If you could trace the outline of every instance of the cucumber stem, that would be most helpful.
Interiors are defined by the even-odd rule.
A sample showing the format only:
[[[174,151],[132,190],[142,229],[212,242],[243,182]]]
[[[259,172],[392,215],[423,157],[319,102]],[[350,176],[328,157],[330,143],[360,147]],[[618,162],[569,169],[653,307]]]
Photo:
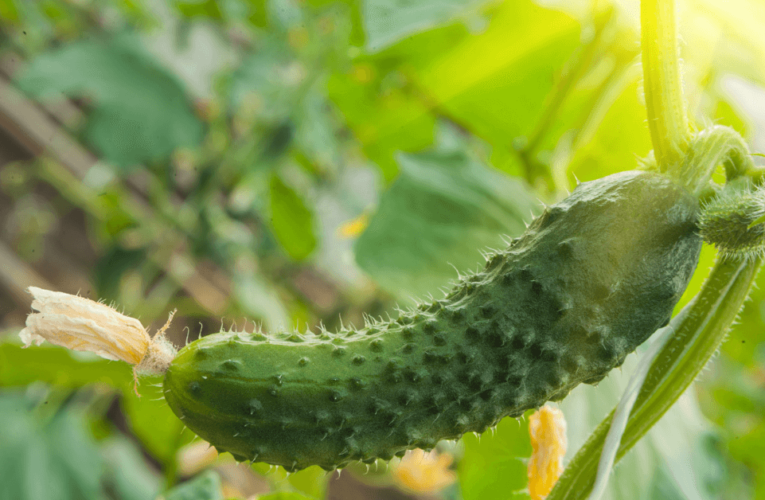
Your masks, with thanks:
[[[677,40],[677,25],[675,13],[676,8],[674,0],[642,0],[641,5],[641,42],[644,79],[644,91],[650,132],[656,161],[660,171],[664,172],[670,167],[682,161],[691,139],[691,135],[683,96]]]
[[[682,161],[671,166],[667,174],[680,181],[690,192],[700,198],[707,188],[717,166],[724,165],[727,184],[739,177],[746,176],[751,172],[756,170],[753,160],[746,142],[739,133],[729,127],[715,125],[704,130],[695,135],[690,143],[685,156]]]

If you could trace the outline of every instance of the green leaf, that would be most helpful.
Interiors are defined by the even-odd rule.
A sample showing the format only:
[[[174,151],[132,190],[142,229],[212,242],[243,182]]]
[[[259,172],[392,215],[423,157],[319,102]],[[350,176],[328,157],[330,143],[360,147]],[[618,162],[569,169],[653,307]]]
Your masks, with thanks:
[[[494,148],[508,151],[513,154],[513,138],[530,135],[542,115],[548,96],[554,87],[563,66],[580,43],[580,26],[574,19],[560,12],[541,7],[528,0],[518,0],[505,3],[494,12],[487,29],[478,35],[467,37],[452,46],[446,46],[441,56],[426,64],[419,65],[416,75],[419,82],[437,104],[459,123],[491,144]]]
[[[644,123],[645,117],[645,107],[640,101],[637,77],[635,77],[609,108],[602,120],[596,128],[587,142],[575,152],[568,166],[568,171],[573,173],[581,181],[594,180],[620,171],[636,169],[637,165],[636,158],[645,157],[651,149],[650,135]]]
[[[206,471],[193,479],[172,489],[165,494],[159,497],[164,500],[222,500],[221,485],[221,480],[219,475],[213,471]]]
[[[458,467],[459,480],[463,500],[505,500],[509,498],[522,498],[523,491],[527,486],[527,470],[525,461],[532,453],[527,419],[517,421],[511,418],[504,418],[493,433],[485,433],[479,437],[468,435],[463,436],[465,451]]]
[[[199,17],[220,20],[222,19],[222,14],[219,3],[214,0],[184,0],[184,1],[175,1],[175,8],[183,17],[191,19]]]
[[[316,500],[317,497],[306,496],[301,493],[293,492],[278,492],[264,495],[257,497],[260,500]]]
[[[324,470],[317,466],[312,466],[299,472],[289,475],[287,479],[292,487],[305,494],[308,498],[321,499],[325,498],[326,489],[329,478],[328,474]],[[304,498],[303,496],[294,498],[297,500]]]
[[[149,468],[140,451],[135,444],[123,438],[114,438],[106,442],[103,447],[103,451],[107,464],[109,481],[121,500],[154,500],[160,489],[160,479],[156,472]]]
[[[539,209],[538,203],[523,183],[488,168],[462,151],[442,149],[418,154],[399,154],[400,176],[382,196],[378,209],[365,232],[359,238],[355,247],[357,264],[384,288],[400,297],[417,296],[435,292],[456,277],[455,268],[461,271],[475,268],[482,260],[480,250],[489,247],[504,247],[501,234],[518,235],[524,230],[524,219],[530,219],[532,209]]]
[[[296,260],[302,260],[309,256],[317,244],[314,228],[313,214],[306,206],[300,197],[276,175],[271,177],[270,192],[271,224],[276,238],[289,255]]]
[[[143,378],[139,389],[143,397],[135,396],[132,370],[128,364],[109,361],[90,353],[72,352],[60,347],[45,345],[28,349],[9,343],[0,343],[0,386],[12,387],[41,382],[57,387],[76,388],[91,384],[98,383],[113,387],[123,393],[122,404],[131,429],[153,455],[165,464],[173,461],[177,450],[185,441],[186,435],[181,440],[180,435],[183,424],[172,412],[162,398],[161,389],[152,385],[162,381],[159,377]]]
[[[289,324],[289,316],[283,304],[279,299],[278,292],[269,284],[256,274],[238,273],[233,276],[234,291],[239,303],[244,310],[255,318],[262,320],[266,328],[271,331],[285,327]]]
[[[161,388],[161,380],[160,376],[153,379],[142,378],[139,389],[142,396],[138,398],[131,388],[123,391],[122,403],[127,420],[133,433],[138,437],[145,448],[156,458],[165,465],[173,464],[179,448],[193,437],[193,433],[185,428],[182,421],[176,417],[165,401]],[[160,385],[160,387],[152,387],[152,384]]]
[[[251,107],[257,110],[257,120],[275,123],[282,123],[290,116],[294,102],[294,95],[300,83],[299,79],[295,78],[293,72],[288,71],[290,63],[294,63],[294,58],[291,54],[290,48],[277,39],[270,37],[265,39],[257,51],[247,57],[231,75],[229,105],[231,109],[239,111]]]
[[[325,85],[316,84],[312,87],[301,103],[300,114],[296,118],[295,144],[312,160],[327,170],[335,169],[342,163],[341,159],[338,141],[338,128],[333,118],[331,104],[327,101]]]
[[[317,466],[312,466],[295,473],[287,473],[283,467],[275,467],[262,462],[251,464],[251,469],[255,472],[263,476],[271,485],[271,489],[280,492],[273,495],[298,495],[296,496],[285,496],[286,499],[299,499],[308,498],[317,500],[324,499],[327,486],[330,476],[324,470]],[[258,498],[271,498],[270,495]],[[292,490],[298,490],[293,493]]]
[[[93,268],[93,279],[97,293],[95,294],[100,300],[113,301],[119,299],[120,283],[124,274],[130,270],[138,268],[147,259],[145,250],[141,249],[124,249],[119,246],[113,246],[105,251],[98,259]]]
[[[483,4],[486,0],[363,0],[361,9],[366,39],[366,47],[368,51],[378,51],[416,33],[427,30],[450,20],[469,9],[474,9]]]
[[[86,424],[81,412],[65,407],[51,415],[36,408],[38,402],[19,393],[0,394],[0,474],[0,498],[19,500],[99,500],[104,498],[100,482],[103,469],[103,463],[95,443],[86,430]]]
[[[369,65],[360,65],[350,74],[334,74],[328,82],[328,93],[343,115],[348,125],[353,131],[357,140],[361,143],[366,156],[379,167],[386,181],[391,182],[399,171],[394,155],[399,151],[415,151],[423,149],[431,145],[434,137],[435,117],[423,101],[397,88],[387,89],[384,93],[377,90],[378,81],[368,80],[367,73],[375,73],[375,68]]]
[[[7,22],[17,22],[19,19],[19,13],[15,3],[16,0],[5,0],[0,3],[0,18],[4,19]]]
[[[0,386],[10,387],[27,385],[36,382],[42,382],[59,387],[75,388],[92,383],[99,382],[113,387],[132,390],[132,372],[130,366],[125,363],[111,362],[90,353],[73,353],[63,348],[46,345],[24,350],[21,346],[8,343],[0,343]]]
[[[105,41],[90,39],[72,43],[41,55],[32,60],[17,82],[22,89],[38,99],[55,98],[61,93],[92,98],[96,106],[88,116],[84,137],[106,160],[126,169],[139,163],[166,160],[177,147],[193,147],[202,140],[203,127],[192,111],[183,87],[176,78],[163,68],[145,52],[138,41],[130,36]]]

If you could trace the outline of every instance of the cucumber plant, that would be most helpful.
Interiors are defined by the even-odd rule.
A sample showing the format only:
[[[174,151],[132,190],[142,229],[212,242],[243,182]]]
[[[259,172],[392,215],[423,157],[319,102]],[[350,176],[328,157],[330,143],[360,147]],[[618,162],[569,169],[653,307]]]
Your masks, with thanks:
[[[720,247],[722,256],[702,292],[678,327],[678,333],[658,356],[628,421],[617,460],[636,442],[687,387],[718,346],[748,292],[761,260],[763,200],[759,177],[741,137],[730,129],[716,127],[691,135],[679,88],[673,2],[643,1],[645,86],[654,155],[642,168],[578,185],[569,197],[545,210],[522,235],[488,257],[484,270],[461,278],[444,299],[427,302],[391,321],[370,321],[362,328],[328,332],[222,332],[193,342],[162,364],[165,397],[172,410],[190,429],[239,460],[261,461],[297,470],[316,464],[330,471],[356,461],[388,460],[413,448],[431,449],[440,439],[456,439],[466,432],[483,432],[506,416],[515,417],[550,400],[559,401],[580,383],[596,384],[657,329],[666,325],[696,266],[703,239]],[[593,471],[610,421],[608,417],[573,461],[549,499],[582,498],[592,485]],[[721,189],[710,184],[711,174],[719,164],[725,165],[728,184]]]

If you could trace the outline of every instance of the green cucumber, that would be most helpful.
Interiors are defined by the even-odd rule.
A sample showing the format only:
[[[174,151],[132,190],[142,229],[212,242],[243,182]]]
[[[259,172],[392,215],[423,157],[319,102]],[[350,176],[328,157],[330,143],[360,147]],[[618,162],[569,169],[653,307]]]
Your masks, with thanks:
[[[667,323],[696,266],[702,242],[697,232],[698,200],[668,178],[653,172],[629,171],[579,185],[569,197],[545,210],[508,248],[489,257],[484,271],[462,278],[446,298],[422,305],[393,321],[371,324],[359,330],[314,334],[224,332],[199,339],[182,349],[165,374],[164,388],[167,402],[188,427],[222,451],[229,451],[239,460],[261,461],[297,470],[316,464],[330,471],[354,461],[388,460],[412,448],[431,449],[440,439],[455,439],[467,432],[482,432],[506,416],[517,417],[528,409],[562,399],[579,383],[597,383],[657,329]]]

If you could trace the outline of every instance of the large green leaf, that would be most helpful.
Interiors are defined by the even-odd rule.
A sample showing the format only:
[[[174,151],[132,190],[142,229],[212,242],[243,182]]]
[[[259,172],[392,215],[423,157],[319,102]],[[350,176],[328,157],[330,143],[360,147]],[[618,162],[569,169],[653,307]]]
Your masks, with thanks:
[[[17,80],[17,84],[31,95],[41,99],[56,98],[62,93],[73,96],[82,96],[94,99],[95,107],[88,116],[85,138],[106,160],[125,168],[144,162],[167,159],[176,148],[184,146],[189,147],[197,145],[202,138],[203,126],[193,113],[183,87],[176,78],[154,61],[142,48],[137,40],[131,37],[121,37],[110,40],[87,39],[69,44],[36,57]]]
[[[517,421],[511,418],[504,418],[497,427],[495,432],[485,433],[479,437],[468,435],[463,437],[465,451],[458,468],[460,486],[464,500],[505,500],[509,498],[520,498],[527,485],[526,460],[532,453],[527,419]]]
[[[399,154],[401,174],[388,191],[383,194],[377,212],[371,219],[368,227],[355,244],[356,259],[360,267],[373,277],[381,286],[400,297],[417,296],[435,292],[456,277],[455,268],[462,271],[475,269],[482,260],[480,251],[488,247],[503,247],[501,234],[518,235],[524,230],[524,220],[530,219],[532,210],[541,207],[523,183],[488,168],[459,149],[453,147],[417,154]]]
[[[257,110],[257,118],[262,121],[268,121],[274,123],[279,123],[289,118],[294,104],[293,100],[302,80],[293,67],[291,72],[289,65],[295,61],[289,47],[274,37],[266,37],[257,51],[247,57],[232,74],[229,93],[229,104],[232,109],[238,110],[243,106],[251,106]]]
[[[486,2],[486,0],[362,0],[362,16],[366,38],[366,48],[370,51],[377,51],[384,48],[418,32],[428,30]]]
[[[150,469],[139,449],[131,442],[124,438],[112,438],[102,445],[102,453],[107,464],[110,485],[119,495],[120,500],[154,500],[160,489],[160,479],[157,473]]]
[[[329,478],[326,471],[317,466],[313,466],[296,473],[289,475],[287,479],[293,488],[313,499],[323,499],[325,495],[327,484]],[[303,498],[302,495],[294,500],[299,500]]]
[[[177,486],[158,498],[163,500],[222,500],[221,485],[221,480],[219,474],[213,471],[208,471],[199,475],[190,481]]]
[[[582,181],[597,179],[620,171],[636,169],[638,165],[637,158],[645,157],[651,149],[651,144],[648,128],[645,124],[645,109],[639,98],[637,74],[609,108],[586,142],[574,152],[567,169]]]
[[[425,102],[399,88],[390,88],[381,93],[378,87],[380,82],[375,79],[376,68],[369,64],[360,64],[352,71],[345,74],[333,74],[328,83],[328,95],[338,107],[363,148],[366,156],[380,168],[386,181],[392,181],[398,172],[398,168],[395,158],[396,151],[418,151],[432,144],[434,136],[435,118]]]
[[[239,303],[246,313],[261,321],[268,330],[273,331],[278,328],[288,327],[289,317],[285,308],[273,286],[264,280],[259,275],[242,272],[234,276],[233,281],[234,291]]]
[[[89,353],[72,352],[60,347],[44,346],[27,349],[8,343],[0,343],[0,386],[11,387],[22,386],[38,382],[43,382],[55,387],[77,388],[90,384],[99,383],[113,387],[122,392],[122,403],[131,429],[153,455],[164,463],[172,463],[177,450],[188,438],[180,435],[183,425],[172,412],[162,398],[162,390],[154,385],[161,381],[160,377],[143,378],[139,387],[142,397],[135,395],[132,371],[129,365],[105,360]]]
[[[307,496],[301,493],[295,492],[279,492],[275,493],[272,493],[256,497],[259,500],[316,500],[317,497]]]
[[[46,404],[16,392],[0,393],[0,484],[0,498],[18,500],[99,500],[104,498],[100,482],[104,467],[93,438],[89,435],[81,412],[63,408],[51,415],[39,407]]]
[[[517,0],[505,3],[494,14],[487,29],[479,35],[468,37],[451,47],[445,47],[442,55],[417,70],[418,81],[436,102],[460,123],[487,141],[495,148],[512,150],[514,138],[529,135],[541,117],[547,100],[566,61],[580,44],[579,25],[574,19],[560,12],[543,8],[528,0]]]

